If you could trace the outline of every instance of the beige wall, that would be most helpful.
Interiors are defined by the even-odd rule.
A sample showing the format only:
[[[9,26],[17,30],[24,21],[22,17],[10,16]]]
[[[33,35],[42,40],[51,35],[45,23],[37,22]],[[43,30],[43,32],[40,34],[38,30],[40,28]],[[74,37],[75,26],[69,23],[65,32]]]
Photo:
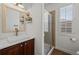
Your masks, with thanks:
[[[2,13],[1,2],[0,5],[0,33],[2,33]]]
[[[33,7],[28,10],[31,11],[32,15],[32,19],[33,17],[32,21],[33,19],[32,23],[27,23],[26,26],[26,32],[29,33],[33,34],[35,37],[35,54],[38,54],[36,55],[44,53],[41,51],[43,50],[42,47],[42,4],[34,4],[31,6]]]

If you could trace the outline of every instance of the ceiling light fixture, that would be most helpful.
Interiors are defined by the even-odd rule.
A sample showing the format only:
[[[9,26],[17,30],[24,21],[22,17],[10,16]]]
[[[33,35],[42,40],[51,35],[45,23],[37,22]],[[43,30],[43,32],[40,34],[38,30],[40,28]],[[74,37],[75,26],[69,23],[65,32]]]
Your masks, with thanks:
[[[25,7],[21,4],[23,3],[16,3],[16,7],[17,6],[21,8],[23,8]]]

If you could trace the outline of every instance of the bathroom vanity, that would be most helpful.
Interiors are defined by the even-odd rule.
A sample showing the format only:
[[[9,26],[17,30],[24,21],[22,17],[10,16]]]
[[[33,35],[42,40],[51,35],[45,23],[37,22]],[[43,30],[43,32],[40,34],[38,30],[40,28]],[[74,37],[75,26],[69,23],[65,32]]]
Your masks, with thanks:
[[[26,24],[27,14],[27,10],[25,9],[20,8],[14,4],[10,4],[6,3],[7,4],[1,4],[0,7],[0,13],[1,17],[0,18],[0,55],[34,55],[34,38],[35,37],[31,36],[31,34],[26,34]],[[20,32],[25,32],[23,34]],[[1,38],[2,37],[4,38]]]
[[[34,55],[34,38],[28,40],[18,43],[17,43],[8,47],[1,49],[0,50],[0,55]],[[5,44],[5,43],[4,42],[4,44]]]

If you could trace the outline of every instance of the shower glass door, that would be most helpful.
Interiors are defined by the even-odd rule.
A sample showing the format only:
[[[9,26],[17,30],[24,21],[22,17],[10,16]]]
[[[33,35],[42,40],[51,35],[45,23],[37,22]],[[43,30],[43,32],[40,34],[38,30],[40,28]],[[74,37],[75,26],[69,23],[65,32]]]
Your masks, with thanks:
[[[51,16],[47,11],[44,15],[44,54],[48,54],[51,48],[51,41],[52,43],[51,38],[51,25],[50,27],[51,22],[50,24]]]

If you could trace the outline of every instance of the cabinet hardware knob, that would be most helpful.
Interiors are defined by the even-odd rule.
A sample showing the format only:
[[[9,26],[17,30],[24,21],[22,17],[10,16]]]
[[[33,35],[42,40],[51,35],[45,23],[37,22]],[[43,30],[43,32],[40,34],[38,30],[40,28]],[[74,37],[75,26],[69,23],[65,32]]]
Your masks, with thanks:
[[[23,47],[22,43],[21,46],[22,47]]]
[[[27,43],[24,44],[27,45]]]

